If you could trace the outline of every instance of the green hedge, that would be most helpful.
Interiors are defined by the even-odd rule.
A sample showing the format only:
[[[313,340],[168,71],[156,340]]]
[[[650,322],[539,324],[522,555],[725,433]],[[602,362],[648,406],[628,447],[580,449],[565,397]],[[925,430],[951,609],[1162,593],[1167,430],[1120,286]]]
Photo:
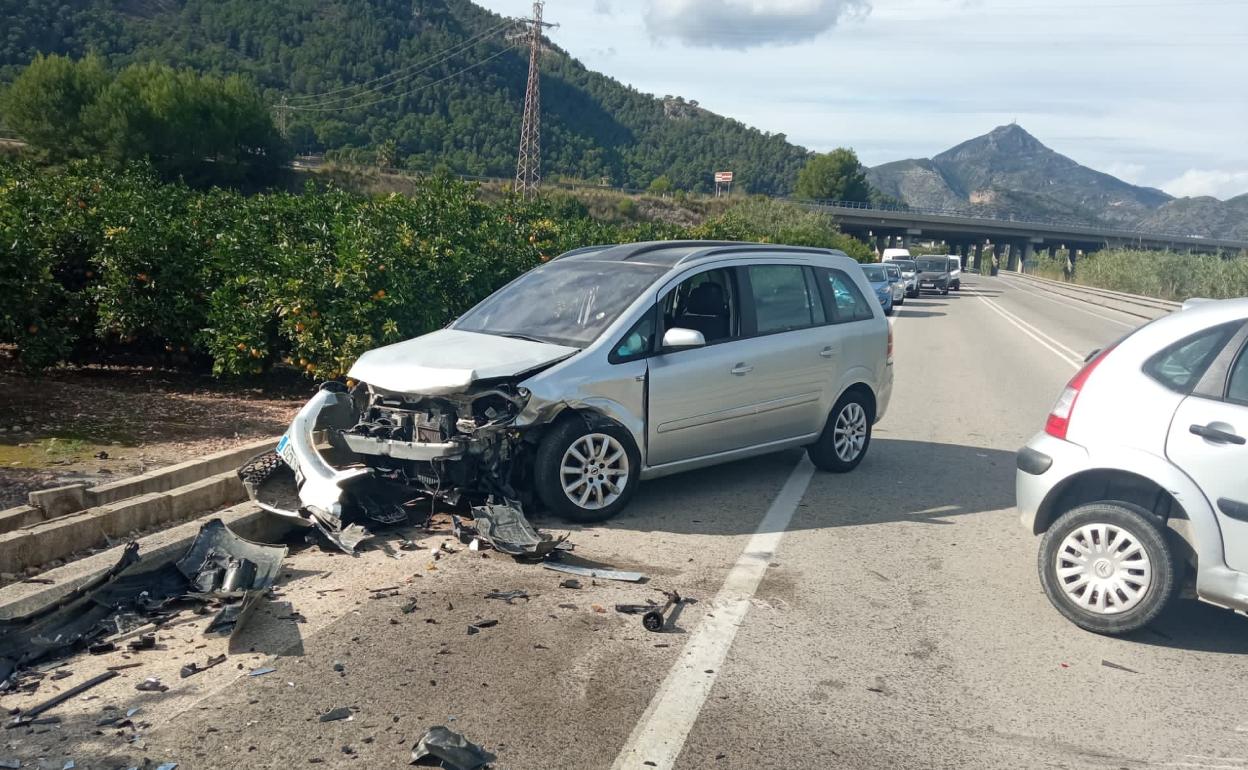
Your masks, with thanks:
[[[1221,299],[1248,296],[1248,256],[1242,255],[1233,258],[1185,253],[1114,249],[1101,251],[1079,257],[1076,263],[1073,281],[1079,284],[1170,300],[1181,301],[1194,297]],[[1067,264],[1064,259],[1050,260],[1046,257],[1036,261],[1034,268],[1039,275],[1062,280],[1072,280],[1066,273]]]
[[[441,177],[420,180],[412,196],[367,197],[331,187],[248,195],[216,189],[205,192],[160,181],[148,167],[133,164],[120,170],[82,160],[56,170],[23,163],[0,163],[0,342],[15,343],[22,363],[35,368],[128,352],[165,355],[175,362],[210,366],[216,375],[255,375],[282,361],[319,378],[339,377],[363,351],[435,330],[513,277],[562,251],[589,244],[693,237],[780,242],[842,248],[858,259],[870,259],[868,247],[838,232],[825,216],[785,204],[752,201],[694,228],[660,224],[609,224],[586,217],[585,212],[559,196],[535,203],[481,201],[475,185]]]

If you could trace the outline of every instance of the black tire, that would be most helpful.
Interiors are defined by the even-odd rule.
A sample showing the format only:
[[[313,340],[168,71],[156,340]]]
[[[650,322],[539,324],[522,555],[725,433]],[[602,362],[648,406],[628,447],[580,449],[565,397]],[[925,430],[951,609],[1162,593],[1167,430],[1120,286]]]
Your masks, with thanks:
[[[843,395],[833,408],[817,441],[807,447],[807,453],[812,463],[821,470],[836,473],[845,473],[853,470],[859,465],[869,449],[874,419],[874,415],[867,397],[859,391],[849,391]],[[862,427],[861,436],[861,445],[856,454],[848,459],[841,457],[836,448],[836,429],[838,418],[845,414],[847,418],[852,417],[851,404],[861,410],[865,423]]]
[[[948,286],[942,288],[940,292],[942,296],[944,295],[948,295],[950,290]]]
[[[563,518],[580,523],[600,522],[614,516],[627,505],[637,489],[641,464],[639,451],[628,431],[615,425],[599,425],[592,427],[578,417],[570,417],[557,423],[542,439],[535,454],[534,479],[537,494],[547,508]],[[624,451],[628,466],[623,487],[615,500],[601,507],[586,507],[571,498],[564,488],[563,461],[571,446],[588,436],[605,436],[614,440]]]
[[[1050,601],[1061,614],[1079,627],[1098,634],[1113,635],[1125,634],[1148,625],[1161,613],[1174,596],[1180,582],[1175,558],[1157,518],[1142,508],[1128,503],[1113,501],[1101,501],[1080,506],[1063,515],[1046,532],[1041,542],[1038,558],[1038,569],[1043,588]],[[1141,574],[1139,561],[1132,561],[1125,566],[1109,563],[1116,550],[1131,554],[1133,550],[1123,538],[1123,533],[1142,548],[1152,575],[1139,598],[1129,597],[1119,589],[1097,591],[1091,584],[1078,596],[1072,596],[1066,586],[1078,583],[1079,575],[1058,576],[1058,556],[1074,556],[1078,551],[1068,547],[1063,551],[1063,545],[1071,535],[1086,543],[1078,532],[1085,526],[1098,524],[1118,529],[1096,537],[1105,537],[1111,552],[1088,567],[1100,575],[1099,564],[1105,563],[1130,586]],[[1082,606],[1081,601],[1086,597],[1089,602],[1106,603],[1106,609],[1099,612]],[[1078,564],[1071,558],[1065,562],[1072,568]],[[1114,610],[1110,604],[1117,604],[1120,609]]]
[[[952,287],[953,291],[960,291],[960,281],[955,281]]]
[[[899,300],[894,300],[894,306],[903,306],[905,302],[905,298],[903,295],[903,298]]]
[[[884,310],[884,314],[889,317],[893,316],[895,311],[895,304],[892,304]]]

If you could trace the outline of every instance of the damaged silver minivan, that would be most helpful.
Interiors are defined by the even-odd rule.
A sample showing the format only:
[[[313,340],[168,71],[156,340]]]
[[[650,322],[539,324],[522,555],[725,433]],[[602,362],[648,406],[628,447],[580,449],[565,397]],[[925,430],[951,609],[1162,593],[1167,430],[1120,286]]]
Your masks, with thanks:
[[[542,506],[578,523],[604,520],[620,511],[645,479],[804,445],[816,466],[837,473],[854,469],[868,449],[873,424],[884,416],[892,388],[892,332],[858,264],[841,252],[801,247],[694,241],[598,246],[571,251],[515,279],[440,331],[363,354],[349,372],[354,388],[330,381],[300,411],[274,453],[260,456],[239,471],[253,497],[263,508],[314,524],[342,546],[363,535],[362,525],[403,522],[415,500],[513,501],[519,506]]]

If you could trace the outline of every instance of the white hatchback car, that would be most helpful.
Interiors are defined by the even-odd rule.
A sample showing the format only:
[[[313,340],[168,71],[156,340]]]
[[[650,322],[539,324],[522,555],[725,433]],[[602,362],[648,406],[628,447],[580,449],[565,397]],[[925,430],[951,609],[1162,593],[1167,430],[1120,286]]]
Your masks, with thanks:
[[[1116,634],[1138,629],[1155,619],[1180,587],[1194,577],[1195,596],[1207,602],[1242,612],[1248,611],[1248,299],[1187,302],[1182,310],[1147,324],[1112,346],[1094,354],[1064,389],[1041,432],[1018,453],[1017,498],[1024,525],[1035,534],[1043,534],[1038,563],[1042,587],[1055,607],[1075,624],[1097,633]]]

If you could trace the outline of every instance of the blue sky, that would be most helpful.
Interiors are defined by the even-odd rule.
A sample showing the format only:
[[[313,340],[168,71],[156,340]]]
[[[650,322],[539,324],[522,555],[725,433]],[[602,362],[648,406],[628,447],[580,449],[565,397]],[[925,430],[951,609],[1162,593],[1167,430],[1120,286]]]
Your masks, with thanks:
[[[1248,0],[547,0],[546,18],[562,25],[548,36],[587,66],[649,93],[697,99],[704,107],[817,150],[852,146],[868,166],[908,157],[928,157],[962,141],[1015,120],[1044,143],[1086,165],[1178,196],[1213,195],[1224,199],[1248,191]],[[532,0],[475,0],[481,5],[504,15],[528,15]]]

